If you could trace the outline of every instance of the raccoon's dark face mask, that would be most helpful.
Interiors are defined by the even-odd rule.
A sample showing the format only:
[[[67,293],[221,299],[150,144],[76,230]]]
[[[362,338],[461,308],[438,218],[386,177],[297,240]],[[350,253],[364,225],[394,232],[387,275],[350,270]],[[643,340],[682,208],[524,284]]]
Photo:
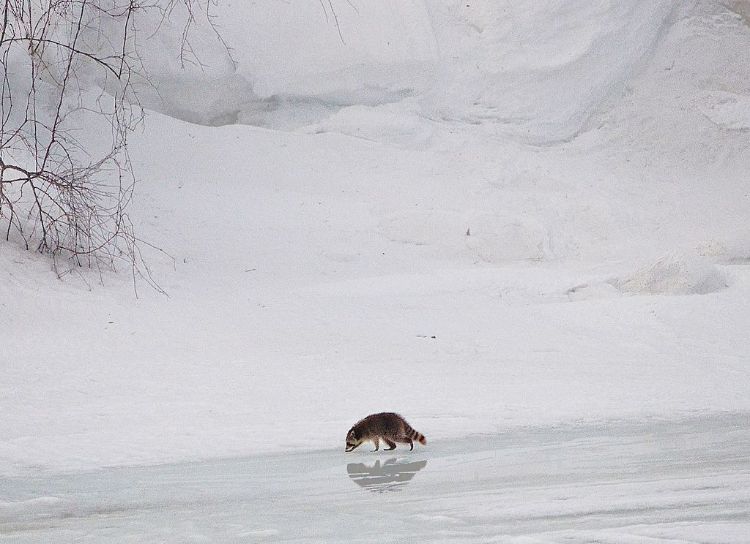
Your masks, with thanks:
[[[354,431],[350,431],[347,435],[346,440],[346,445],[345,452],[350,452],[357,448],[363,442],[359,438]]]

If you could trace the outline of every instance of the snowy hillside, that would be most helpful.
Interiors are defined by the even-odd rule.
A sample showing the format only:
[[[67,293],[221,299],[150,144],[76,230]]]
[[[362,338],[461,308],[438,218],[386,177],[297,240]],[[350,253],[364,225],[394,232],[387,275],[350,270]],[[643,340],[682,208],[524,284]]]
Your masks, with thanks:
[[[440,0],[334,1],[335,16],[320,3],[221,0],[217,20],[233,60],[206,28],[200,28],[206,68],[180,67],[173,53],[179,34],[159,34],[142,52],[156,88],[140,89],[148,118],[129,141],[139,180],[130,212],[139,236],[166,252],[144,250],[152,273],[168,297],[139,282],[136,298],[130,273],[77,268],[58,279],[47,257],[0,242],[0,475],[9,476],[298,450],[342,449],[345,431],[370,411],[399,410],[435,443],[478,433],[503,433],[515,427],[634,419],[665,419],[750,410],[750,176],[750,4],[746,1]]]

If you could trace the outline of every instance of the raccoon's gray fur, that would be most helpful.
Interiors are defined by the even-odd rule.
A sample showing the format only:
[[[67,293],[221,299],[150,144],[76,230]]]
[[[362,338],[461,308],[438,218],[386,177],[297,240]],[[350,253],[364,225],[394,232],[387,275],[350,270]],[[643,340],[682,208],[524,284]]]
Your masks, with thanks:
[[[410,444],[410,450],[413,450],[413,442],[417,441],[422,444],[426,444],[426,437],[413,429],[401,415],[395,413],[386,412],[369,415],[358,422],[347,432],[345,452],[351,452],[367,440],[373,441],[377,452],[379,448],[379,443],[381,439],[389,446],[386,450],[394,450],[397,442]]]

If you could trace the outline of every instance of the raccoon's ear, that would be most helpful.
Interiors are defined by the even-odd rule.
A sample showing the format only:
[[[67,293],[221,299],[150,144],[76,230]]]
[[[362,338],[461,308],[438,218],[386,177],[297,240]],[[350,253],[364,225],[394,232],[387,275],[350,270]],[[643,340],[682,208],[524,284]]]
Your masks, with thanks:
[[[350,432],[353,437],[355,440],[359,440],[360,438],[359,434],[356,430],[352,429]]]

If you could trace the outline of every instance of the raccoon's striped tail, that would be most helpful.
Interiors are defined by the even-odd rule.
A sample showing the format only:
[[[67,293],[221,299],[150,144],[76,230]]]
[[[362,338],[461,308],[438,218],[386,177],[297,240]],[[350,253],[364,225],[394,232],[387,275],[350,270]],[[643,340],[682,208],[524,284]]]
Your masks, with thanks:
[[[426,445],[427,441],[426,442],[426,437],[409,426],[405,430],[408,438],[412,440],[417,441],[422,445]]]

